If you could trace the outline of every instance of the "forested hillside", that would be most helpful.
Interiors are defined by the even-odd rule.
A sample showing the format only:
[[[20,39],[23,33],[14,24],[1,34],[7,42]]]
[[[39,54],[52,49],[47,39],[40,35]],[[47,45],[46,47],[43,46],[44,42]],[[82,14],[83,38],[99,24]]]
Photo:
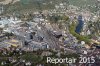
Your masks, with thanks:
[[[63,3],[65,3],[69,5],[73,5],[81,8],[86,8],[91,10],[92,11],[96,10],[95,9],[96,1],[94,0],[21,0],[13,4],[12,3],[8,4],[7,5],[7,10],[8,14],[10,11],[10,13],[16,11],[18,11],[24,13],[22,12],[33,11],[39,10],[50,9],[54,9],[56,4]],[[8,6],[9,6],[9,7],[8,8]]]

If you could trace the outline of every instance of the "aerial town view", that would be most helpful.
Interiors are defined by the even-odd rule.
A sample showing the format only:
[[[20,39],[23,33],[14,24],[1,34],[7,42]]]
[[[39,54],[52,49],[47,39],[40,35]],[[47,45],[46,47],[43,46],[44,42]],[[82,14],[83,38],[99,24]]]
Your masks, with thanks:
[[[0,66],[100,66],[100,0],[0,0]]]

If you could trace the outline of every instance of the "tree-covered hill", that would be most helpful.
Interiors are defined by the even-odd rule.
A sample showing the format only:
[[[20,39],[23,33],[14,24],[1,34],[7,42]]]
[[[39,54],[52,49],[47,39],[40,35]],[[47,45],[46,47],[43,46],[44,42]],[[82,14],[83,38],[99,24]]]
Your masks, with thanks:
[[[10,11],[10,13],[15,11],[19,11],[23,13],[23,12],[32,11],[38,10],[51,9],[55,8],[55,5],[61,3],[65,3],[69,5],[73,5],[84,9],[85,8],[89,9],[87,8],[89,8],[93,11],[95,8],[96,1],[94,0],[21,0],[13,4],[12,3],[8,4],[7,5],[7,12],[9,13]],[[9,7],[8,8],[8,6],[9,6]]]

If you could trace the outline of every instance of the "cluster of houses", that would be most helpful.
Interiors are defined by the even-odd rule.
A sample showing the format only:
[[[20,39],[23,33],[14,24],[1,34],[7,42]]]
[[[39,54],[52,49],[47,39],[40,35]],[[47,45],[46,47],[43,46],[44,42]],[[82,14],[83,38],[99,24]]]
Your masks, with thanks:
[[[6,17],[1,17],[0,20],[0,28],[3,28],[2,34],[0,36],[1,37],[0,40],[2,39],[2,41],[0,43],[0,47],[3,48],[8,48],[12,46],[17,47],[19,47],[23,49],[24,50],[29,50],[29,51],[41,49],[49,49],[49,45],[45,42],[43,42],[43,37],[40,35],[38,35],[42,33],[38,33],[37,35],[37,32],[40,28],[38,25],[37,21],[33,22],[24,22],[19,19],[16,17],[8,17],[10,18]],[[13,33],[14,35],[14,37],[10,39],[4,39],[8,37],[3,33]]]

